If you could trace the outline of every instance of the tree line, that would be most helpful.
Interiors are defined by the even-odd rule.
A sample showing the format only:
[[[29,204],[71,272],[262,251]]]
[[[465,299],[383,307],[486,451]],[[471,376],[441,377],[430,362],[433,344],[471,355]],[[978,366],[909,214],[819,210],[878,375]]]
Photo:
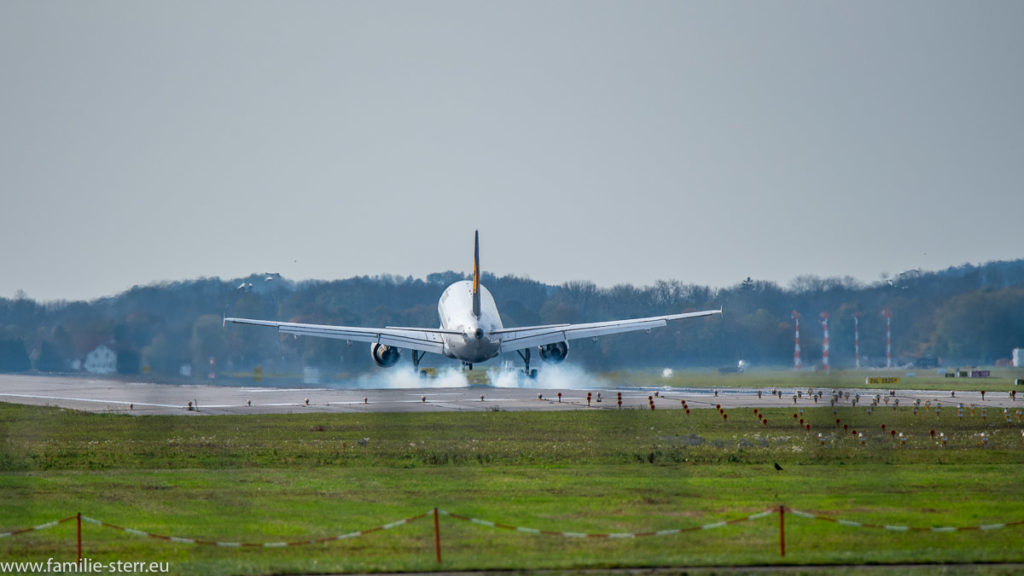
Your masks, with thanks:
[[[624,285],[602,288],[585,281],[552,286],[521,277],[484,275],[483,280],[494,296],[506,327],[636,317],[722,307],[724,315],[670,323],[667,327],[643,333],[571,342],[571,361],[592,369],[635,367],[733,367],[740,359],[754,365],[792,366],[794,343],[793,310],[801,314],[801,345],[804,365],[820,363],[823,335],[820,313],[829,313],[831,366],[838,369],[854,365],[854,317],[858,318],[862,365],[885,364],[885,309],[891,310],[893,357],[903,363],[925,358],[941,359],[944,364],[993,364],[1009,357],[1013,347],[1024,347],[1024,260],[954,267],[938,272],[911,271],[867,285],[850,278],[799,277],[788,286],[749,278],[725,289],[666,281],[643,287]],[[295,372],[307,367],[358,373],[372,367],[367,345],[325,339],[281,337],[273,329],[221,325],[224,316],[361,326],[437,326],[437,298],[448,284],[467,277],[451,271],[420,278],[387,276],[357,277],[342,280],[295,282],[272,273],[231,280],[210,278],[134,287],[120,295],[89,301],[37,302],[24,296],[0,300],[0,372],[68,372],[101,344],[117,352],[117,372],[177,375],[185,366],[201,375],[210,369],[231,371]],[[431,359],[436,366],[450,361]],[[514,354],[504,359],[519,362]]]

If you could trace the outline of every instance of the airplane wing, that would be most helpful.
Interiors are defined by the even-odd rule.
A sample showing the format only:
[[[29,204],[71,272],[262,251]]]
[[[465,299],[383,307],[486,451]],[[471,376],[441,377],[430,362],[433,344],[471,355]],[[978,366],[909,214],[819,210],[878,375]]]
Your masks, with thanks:
[[[720,314],[722,310],[708,310],[696,312],[632,319],[579,324],[570,324],[514,328],[495,331],[492,335],[501,339],[501,352],[508,352],[571,340],[644,330],[665,326],[667,321],[680,319],[701,317]]]
[[[399,348],[442,354],[444,354],[443,334],[462,334],[458,332],[437,329],[415,328],[374,328],[308,324],[236,318],[224,318],[224,323],[232,323],[276,327],[280,333],[301,336],[311,336],[361,342],[378,343]]]

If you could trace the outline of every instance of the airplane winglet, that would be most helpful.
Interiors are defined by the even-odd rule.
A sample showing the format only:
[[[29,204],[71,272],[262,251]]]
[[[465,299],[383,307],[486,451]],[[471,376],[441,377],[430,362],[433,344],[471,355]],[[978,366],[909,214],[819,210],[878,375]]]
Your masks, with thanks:
[[[473,315],[478,318],[481,316],[481,303],[479,278],[480,274],[479,269],[479,232],[476,230],[475,235],[474,262],[473,275],[472,307]]]

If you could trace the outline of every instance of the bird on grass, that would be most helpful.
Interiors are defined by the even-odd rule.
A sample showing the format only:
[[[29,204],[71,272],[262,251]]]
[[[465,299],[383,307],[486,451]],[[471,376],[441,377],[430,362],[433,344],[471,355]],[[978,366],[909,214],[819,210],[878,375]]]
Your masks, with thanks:
[[[774,466],[775,470],[780,471],[784,470],[783,469],[776,461],[774,464]]]

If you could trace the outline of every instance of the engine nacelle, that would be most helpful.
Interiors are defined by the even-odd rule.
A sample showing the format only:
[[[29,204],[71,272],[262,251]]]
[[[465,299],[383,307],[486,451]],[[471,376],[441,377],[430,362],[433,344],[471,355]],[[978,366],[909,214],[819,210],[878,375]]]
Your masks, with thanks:
[[[560,363],[565,359],[568,353],[568,342],[558,342],[538,347],[538,350],[542,360],[552,363]]]
[[[371,354],[374,361],[379,367],[390,367],[396,364],[400,357],[400,350],[394,347],[385,345],[378,343],[371,344]]]

